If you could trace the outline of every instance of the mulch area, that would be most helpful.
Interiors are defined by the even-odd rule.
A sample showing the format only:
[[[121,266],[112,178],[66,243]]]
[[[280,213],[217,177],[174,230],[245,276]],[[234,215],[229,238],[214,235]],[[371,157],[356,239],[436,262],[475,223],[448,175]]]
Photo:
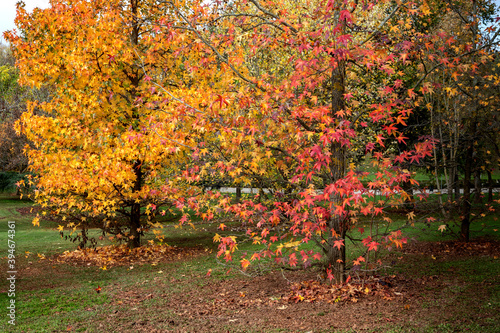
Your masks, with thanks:
[[[108,286],[115,297],[112,304],[118,308],[111,316],[116,329],[125,332],[237,332],[281,330],[292,332],[311,332],[350,329],[354,332],[373,331],[383,331],[390,326],[407,327],[409,332],[419,327],[437,326],[443,323],[483,324],[488,325],[498,319],[496,308],[484,309],[484,301],[490,296],[481,287],[464,289],[465,283],[442,276],[428,276],[423,271],[421,276],[415,277],[399,275],[369,277],[364,280],[351,280],[348,284],[336,285],[321,282],[319,271],[277,271],[250,278],[231,278],[221,281],[207,277],[203,277],[203,287],[193,290],[191,282],[175,276],[175,271],[166,277],[154,277],[152,289],[123,290],[118,286]],[[458,258],[466,256],[496,256],[499,251],[499,242],[482,239],[464,245],[458,242],[424,243],[413,243],[404,250],[411,255],[432,255]],[[146,319],[126,322],[127,312],[120,311],[120,306],[129,305],[139,311],[149,300],[159,304],[156,312]],[[158,292],[174,284],[182,292]],[[466,297],[470,299],[466,309],[455,297]],[[453,288],[464,290],[457,294],[452,293]]]
[[[16,210],[21,216],[25,216],[29,215],[34,217],[38,214],[40,214],[44,211],[43,207],[37,206],[33,206],[31,207],[22,207],[16,208]],[[61,217],[49,214],[47,214],[43,216],[43,220],[47,220],[48,221],[57,223],[61,223],[62,221]]]
[[[169,330],[176,332],[264,332],[278,329],[289,332],[303,332],[332,331],[342,329],[351,329],[355,332],[370,331],[382,331],[389,325],[426,325],[430,322],[446,322],[455,316],[456,312],[450,303],[422,309],[422,302],[430,301],[440,296],[428,291],[430,287],[439,289],[444,287],[444,282],[434,279],[422,284],[416,281],[397,277],[392,278],[393,286],[387,289],[399,290],[395,296],[388,298],[372,293],[358,295],[356,302],[349,300],[335,302],[320,300],[295,302],[289,298],[294,286],[304,283],[304,279],[315,278],[310,272],[287,272],[285,277],[279,272],[263,275],[250,280],[232,279],[224,281],[208,281],[201,289],[172,293],[157,293],[153,290],[114,290],[116,297],[113,302],[118,308],[111,316],[116,329],[122,332],[163,332]],[[143,309],[142,303],[153,300],[159,304],[151,318],[124,323],[128,313],[120,311],[120,306],[128,305],[139,311]],[[182,281],[172,278],[168,282],[182,285]],[[159,288],[158,281],[154,281],[155,289]]]
[[[120,328],[120,331],[163,332],[167,328],[176,332],[245,332],[252,331],[263,332],[275,329],[281,329],[293,332],[302,332],[330,329],[341,329],[352,328],[358,330],[371,329],[404,320],[400,315],[400,311],[414,311],[417,307],[416,301],[407,298],[407,294],[399,293],[388,298],[371,291],[367,293],[354,291],[346,299],[335,302],[336,297],[332,299],[317,299],[307,298],[299,302],[293,298],[301,285],[302,291],[311,290],[317,292],[321,284],[315,280],[316,275],[312,272],[301,271],[299,272],[275,272],[249,279],[229,279],[223,282],[208,279],[203,288],[175,293],[158,294],[153,290],[116,290],[116,297],[113,303],[118,306],[125,304],[140,308],[143,302],[156,299],[160,304],[164,303],[172,313],[163,321],[139,321]],[[118,323],[127,316],[118,310],[113,315]],[[356,289],[356,284],[340,287],[342,293],[349,294],[349,289]],[[401,290],[402,284],[397,286],[382,288],[387,291],[391,289]],[[182,285],[183,281],[172,278],[168,282]],[[160,307],[158,311],[166,311],[167,309]],[[158,288],[158,280],[153,285]]]
[[[23,216],[28,215],[33,215],[40,211],[41,211],[41,207],[19,207],[21,208],[16,208],[16,211],[20,213],[22,217]]]

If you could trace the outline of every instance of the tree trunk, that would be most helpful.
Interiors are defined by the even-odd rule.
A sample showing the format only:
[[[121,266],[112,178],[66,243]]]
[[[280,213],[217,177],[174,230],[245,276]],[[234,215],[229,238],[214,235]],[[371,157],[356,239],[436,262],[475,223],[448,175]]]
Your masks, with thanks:
[[[454,190],[454,200],[457,204],[460,197],[460,182],[458,172],[458,168],[455,167],[455,173]]]
[[[481,173],[479,169],[477,167],[474,173],[474,202],[476,203],[480,203],[482,202],[481,195],[481,178],[480,180]]]
[[[130,223],[130,238],[128,244],[130,248],[140,247],[141,243],[141,236],[142,232],[141,227],[141,213],[140,209],[141,207],[140,203],[133,203],[131,208]],[[134,192],[139,192],[142,187],[142,180],[143,176],[142,169],[142,162],[136,161],[133,167],[136,178],[134,182]]]
[[[242,193],[242,189],[239,185],[236,189],[236,202],[240,203],[239,202],[241,201]]]
[[[443,193],[441,183],[439,177],[439,170],[437,157],[438,153],[435,145],[433,148],[434,171],[434,172],[436,187],[438,191],[438,196],[439,206],[442,214],[445,218],[447,215],[445,208],[443,204]],[[430,108],[431,128],[431,135],[434,139],[436,137],[434,129],[435,125],[434,118],[434,113],[432,108]],[[440,121],[439,124],[441,124]]]
[[[345,279],[345,272],[346,256],[345,245],[346,225],[345,225],[347,214],[340,216],[332,214],[329,224],[329,233],[326,246],[327,265],[332,269],[336,283],[342,283]],[[344,62],[339,60],[332,70],[331,82],[332,86],[330,91],[331,97],[331,106],[332,118],[336,118],[337,112],[345,108],[344,94],[345,92],[345,67]],[[332,156],[330,163],[331,174],[334,182],[345,177],[347,166],[347,153],[346,148],[342,146],[338,141],[331,144],[330,149]],[[334,194],[332,198],[333,202],[339,205],[343,202],[340,195]],[[344,245],[339,248],[334,246],[334,241],[344,240]]]
[[[141,227],[141,204],[137,202],[134,202],[131,207],[131,212],[129,224],[130,232],[130,237],[128,243],[129,247],[132,248],[140,247],[141,243],[141,236],[142,232]],[[130,3],[132,15],[132,28],[130,37],[132,45],[138,45],[139,31],[140,28],[137,16],[138,10],[138,0],[130,0]],[[143,173],[142,170],[142,161],[134,161],[133,169],[135,176],[133,191],[134,193],[139,192],[142,188]],[[132,80],[132,88],[130,92],[132,96],[134,101],[137,93],[137,88],[139,85],[139,77],[138,72],[136,69]],[[136,118],[135,114],[137,111],[133,106],[132,118]]]
[[[460,240],[465,242],[469,241],[470,222],[471,210],[471,180],[473,164],[474,143],[474,139],[470,138],[468,141],[468,146],[466,152],[464,170],[464,178],[463,182],[464,190],[462,208],[461,225]],[[468,134],[473,136],[475,132],[475,123],[476,122],[472,121],[471,129]]]
[[[488,201],[490,204],[493,200],[493,182],[491,170],[487,170],[488,182]]]
[[[330,222],[330,229],[335,231],[337,233],[337,237],[334,237],[332,232],[328,235],[328,250],[326,254],[329,266],[332,270],[336,283],[341,283],[345,281],[345,275],[346,267],[345,263],[346,259],[346,251],[345,242],[344,240],[344,245],[339,248],[334,246],[333,247],[334,242],[340,240],[340,239],[345,240],[346,232],[345,219],[336,215]]]
[[[408,198],[405,198],[405,200],[403,204],[403,208],[408,212],[413,211],[416,209],[415,205],[415,201],[413,187],[412,183],[409,181],[402,183],[402,189],[408,194]]]

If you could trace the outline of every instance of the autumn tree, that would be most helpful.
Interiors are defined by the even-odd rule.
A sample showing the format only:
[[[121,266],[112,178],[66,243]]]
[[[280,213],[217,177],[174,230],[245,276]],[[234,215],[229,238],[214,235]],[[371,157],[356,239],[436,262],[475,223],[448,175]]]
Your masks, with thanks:
[[[458,2],[355,2],[329,1],[325,3],[269,3],[265,1],[244,1],[228,4],[214,22],[228,22],[227,28],[217,39],[249,45],[244,58],[225,56],[222,51],[217,53],[221,61],[229,62],[233,59],[233,70],[238,76],[239,95],[228,94],[240,107],[235,116],[246,124],[239,132],[230,131],[231,136],[223,140],[224,162],[230,173],[238,175],[248,183],[261,183],[270,191],[269,195],[261,192],[257,201],[224,206],[224,211],[232,211],[249,225],[248,233],[255,243],[264,243],[265,250],[242,260],[242,265],[265,256],[276,256],[277,262],[295,265],[299,262],[295,252],[282,253],[310,240],[317,242],[337,282],[345,277],[345,244],[360,215],[370,215],[378,221],[390,221],[382,214],[399,192],[409,198],[402,185],[411,182],[406,166],[420,163],[437,141],[436,135],[427,135],[428,140],[402,150],[407,140],[402,131],[415,108],[424,109],[430,104],[425,100],[436,91],[445,87],[430,80],[433,73],[446,72],[453,76],[475,77],[474,83],[466,86],[478,91],[475,66],[490,61],[492,54],[486,51],[495,46],[496,28],[492,27],[492,40],[474,45],[435,26],[442,14],[456,15]],[[375,165],[378,169],[371,180],[351,163],[359,147],[375,156]],[[478,33],[479,2],[473,2],[468,13],[462,11],[461,35],[469,34],[468,30]],[[385,240],[388,247],[402,245],[396,233],[376,239],[376,233],[364,239],[368,254]],[[230,260],[235,241],[233,237],[217,238],[221,242],[220,253]],[[495,93],[468,102],[465,106],[487,106]],[[494,87],[495,75],[481,78],[485,87]],[[312,252],[299,251],[304,264],[310,264]],[[395,156],[387,147],[391,141],[398,143],[399,153]],[[385,199],[373,202],[368,200],[378,190]],[[481,128],[494,130],[495,116],[488,118],[488,125]],[[353,268],[359,267],[366,255],[354,261]],[[464,203],[463,223],[470,212]],[[249,95],[253,97],[249,104],[244,98]],[[233,36],[226,31],[235,31]]]
[[[2,162],[0,168],[1,171],[8,171],[15,170],[22,171],[27,167],[26,159],[22,153],[22,149],[25,143],[21,140],[17,140],[14,129],[13,122],[19,117],[20,109],[17,104],[20,90],[17,84],[17,76],[16,69],[10,64],[0,66],[0,96],[1,100],[0,113],[0,158]]]
[[[43,103],[32,103],[17,125],[33,144],[27,151],[34,178],[30,180],[37,188],[33,198],[50,213],[59,215],[64,222],[58,229],[66,230],[84,245],[88,238],[86,230],[90,227],[97,227],[119,239],[126,239],[131,247],[139,247],[144,231],[160,226],[154,221],[157,215],[174,206],[182,208],[179,198],[189,196],[189,187],[180,184],[192,175],[179,173],[187,158],[192,121],[182,123],[170,109],[177,107],[174,98],[158,92],[159,87],[171,93],[196,94],[189,65],[198,61],[198,45],[177,14],[161,2],[152,0],[109,1],[55,0],[48,9],[36,9],[31,13],[26,12],[22,3],[18,4],[16,22],[18,30],[6,33],[6,37],[12,46],[22,84],[33,87],[54,86],[54,99]],[[200,5],[195,2],[181,3],[186,19],[198,14],[189,10]],[[160,36],[158,21],[173,28]],[[157,80],[153,85],[152,76]]]
[[[254,243],[263,245],[263,250],[244,257],[240,261],[244,268],[252,261],[265,257],[274,258],[277,263],[296,266],[299,260],[307,266],[314,260],[324,258],[329,278],[342,282],[347,276],[345,246],[360,216],[369,216],[374,223],[391,220],[383,214],[386,207],[397,204],[408,196],[400,185],[410,180],[410,172],[398,165],[406,161],[416,162],[430,155],[431,142],[420,142],[395,156],[384,147],[389,140],[405,141],[397,127],[404,124],[412,110],[415,92],[407,86],[404,72],[399,69],[410,61],[408,54],[421,47],[415,33],[406,40],[398,35],[401,26],[413,31],[412,15],[421,15],[422,8],[413,3],[381,1],[373,2],[314,1],[310,2],[272,2],[255,0],[216,4],[208,9],[209,20],[183,20],[187,26],[210,51],[206,58],[216,57],[221,71],[230,71],[234,76],[213,83],[214,90],[208,93],[205,102],[184,101],[193,110],[206,110],[198,115],[210,134],[199,138],[202,147],[194,147],[193,158],[198,161],[192,168],[201,174],[216,171],[243,185],[258,184],[262,189],[258,196],[236,203],[218,193],[196,198],[199,213],[204,219],[227,214],[240,219],[248,230],[247,234]],[[380,234],[374,229],[362,234],[365,254],[353,261],[353,269],[359,269],[378,246],[399,247],[406,241],[399,232]],[[375,173],[360,172],[352,161],[359,151],[372,154]],[[220,243],[219,254],[230,261],[237,246],[235,236],[213,238]],[[315,243],[319,251],[301,249],[308,242]],[[411,14],[390,24],[402,12]],[[180,10],[174,2],[164,2],[171,5],[174,12]],[[362,134],[367,126],[374,130]]]
[[[434,10],[426,15],[427,28],[423,32],[434,31],[434,37],[426,37],[427,50],[421,50],[421,56],[417,62],[419,69],[417,77],[422,86],[419,91],[422,95],[422,105],[430,114],[430,133],[438,144],[434,147],[432,168],[436,179],[437,189],[442,190],[437,175],[444,174],[447,193],[446,203],[442,206],[448,211],[460,203],[460,221],[461,227],[460,238],[466,242],[469,238],[469,228],[471,220],[471,202],[481,202],[481,189],[480,174],[485,171],[489,174],[498,167],[498,145],[497,134],[500,129],[498,120],[497,79],[497,50],[500,39],[498,22],[495,18],[495,7],[492,1],[452,1],[448,2],[429,2]],[[431,16],[439,18],[431,25]],[[475,188],[475,199],[472,198],[472,188]],[[464,192],[460,199],[460,189]]]

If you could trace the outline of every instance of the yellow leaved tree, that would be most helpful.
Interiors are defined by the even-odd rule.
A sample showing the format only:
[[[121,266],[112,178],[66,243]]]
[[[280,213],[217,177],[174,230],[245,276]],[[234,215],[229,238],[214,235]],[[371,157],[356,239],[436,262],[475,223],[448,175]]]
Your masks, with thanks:
[[[202,65],[205,45],[196,40],[181,18],[195,21],[200,12],[191,8],[200,8],[196,1],[171,4],[150,0],[94,0],[53,0],[49,9],[35,9],[33,13],[26,13],[23,3],[18,4],[17,29],[6,34],[16,57],[22,84],[38,87],[49,85],[54,87],[54,96],[49,102],[32,104],[16,126],[35,144],[27,150],[34,176],[30,181],[35,185],[34,199],[49,212],[57,214],[66,222],[59,230],[69,230],[84,246],[88,239],[86,230],[90,227],[98,227],[111,236],[127,240],[131,247],[139,247],[144,231],[160,226],[155,222],[155,217],[169,207],[186,208],[186,203],[182,198],[189,197],[192,190],[187,183],[198,176],[184,168],[193,146],[199,145],[198,133],[206,133],[194,110],[187,107],[188,100],[197,99],[197,106],[205,98],[203,94],[210,91],[209,82],[195,81],[193,73],[203,70],[216,80],[217,72],[210,69],[214,62]],[[197,70],[188,64],[201,64]],[[181,101],[177,96],[190,96]],[[40,223],[38,216],[33,224]]]

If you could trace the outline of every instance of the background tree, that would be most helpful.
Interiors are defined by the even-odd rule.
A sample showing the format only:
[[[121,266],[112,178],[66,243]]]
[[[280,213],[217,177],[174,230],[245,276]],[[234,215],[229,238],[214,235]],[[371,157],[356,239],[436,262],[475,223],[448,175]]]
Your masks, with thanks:
[[[475,200],[479,202],[481,197],[481,188],[480,175],[482,171],[492,172],[498,165],[498,158],[493,158],[499,130],[498,118],[496,77],[497,49],[499,41],[498,22],[494,20],[495,10],[494,2],[489,1],[431,2],[432,12],[427,15],[429,23],[432,16],[440,18],[434,25],[428,24],[428,30],[435,32],[435,38],[427,38],[427,50],[422,52],[419,63],[420,75],[419,82],[423,84],[420,91],[423,95],[422,104],[429,113],[430,133],[439,144],[435,147],[433,157],[433,172],[435,176],[437,188],[441,191],[441,185],[437,177],[444,173],[447,192],[447,202],[443,209],[449,210],[457,204],[461,205],[460,223],[461,228],[460,239],[467,241],[469,237],[469,230],[472,198],[471,189],[475,187]],[[457,202],[461,187],[465,195]],[[439,11],[444,5],[447,10]],[[451,217],[445,212],[446,218]]]

